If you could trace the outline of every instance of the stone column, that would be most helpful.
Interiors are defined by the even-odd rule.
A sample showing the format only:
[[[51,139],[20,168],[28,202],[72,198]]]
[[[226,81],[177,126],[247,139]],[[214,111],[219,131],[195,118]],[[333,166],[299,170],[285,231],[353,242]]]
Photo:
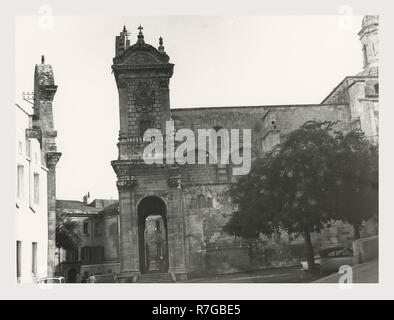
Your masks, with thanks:
[[[120,237],[119,250],[120,270],[121,274],[118,278],[118,282],[131,282],[135,281],[135,277],[140,274],[139,265],[138,236],[138,216],[136,210],[134,195],[134,189],[137,183],[135,177],[130,175],[130,164],[123,161],[112,161],[112,165],[118,177],[117,186],[119,194],[119,199]]]
[[[137,275],[140,273],[139,266],[138,241],[138,219],[134,201],[134,193],[132,190],[123,188],[118,186],[119,190],[119,202],[120,224],[120,268],[122,273],[133,275]]]
[[[185,241],[184,218],[184,212],[182,195],[181,184],[181,177],[176,168],[170,170],[169,181],[170,190],[169,191],[167,214],[168,236],[169,266],[169,272],[175,275],[178,280],[183,280],[187,278]]]
[[[56,259],[55,252],[56,254],[56,166],[60,158],[61,154],[60,152],[48,152],[46,156],[47,165],[48,169],[47,178],[47,193],[48,203],[47,207],[48,221],[48,262],[47,260],[48,268],[48,277],[53,277],[55,273]]]

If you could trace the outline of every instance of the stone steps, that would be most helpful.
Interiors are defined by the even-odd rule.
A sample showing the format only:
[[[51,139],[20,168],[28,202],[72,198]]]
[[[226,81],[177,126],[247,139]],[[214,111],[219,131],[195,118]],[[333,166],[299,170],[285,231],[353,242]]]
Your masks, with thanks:
[[[145,273],[147,274],[142,274],[138,277],[136,282],[139,283],[172,283],[173,281],[170,274],[168,273]]]

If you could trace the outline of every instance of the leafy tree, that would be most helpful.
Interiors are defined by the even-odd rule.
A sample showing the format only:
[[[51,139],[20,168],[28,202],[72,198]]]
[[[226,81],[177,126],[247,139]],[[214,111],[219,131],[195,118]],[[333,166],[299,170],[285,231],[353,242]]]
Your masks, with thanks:
[[[334,174],[333,183],[333,201],[335,204],[335,211],[337,218],[352,224],[354,228],[354,234],[356,239],[360,239],[360,227],[363,222],[376,215],[378,211],[378,149],[377,145],[371,144],[360,130],[354,130],[346,134],[339,132],[336,133],[336,147],[332,157],[332,170]]]
[[[238,208],[224,229],[231,234],[248,238],[258,237],[260,233],[270,235],[275,231],[284,230],[290,233],[302,234],[305,241],[306,254],[309,268],[313,270],[314,256],[311,238],[311,232],[320,230],[328,222],[333,219],[346,221],[354,226],[356,239],[360,236],[359,228],[362,222],[377,213],[378,207],[378,148],[367,140],[362,132],[358,130],[345,133],[332,130],[335,123],[326,121],[322,122],[309,121],[299,128],[287,135],[286,140],[263,158],[256,161],[248,175],[242,177],[231,188],[232,199]]]
[[[56,245],[58,248],[62,248],[66,250],[70,250],[78,246],[81,240],[81,238],[78,229],[78,221],[73,221],[68,218],[58,214],[57,220],[56,233]]]
[[[332,179],[331,167],[327,160],[332,152],[335,141],[332,131],[334,123],[308,121],[301,127],[287,135],[286,140],[265,157],[255,162],[250,173],[242,178],[232,187],[231,191],[234,201],[238,206],[238,211],[234,214],[224,229],[231,234],[246,237],[256,236],[260,233],[269,234],[276,230],[284,230],[290,233],[303,234],[305,241],[306,254],[309,268],[313,271],[314,263],[314,256],[311,238],[311,232],[320,230],[326,222],[330,220],[330,214],[332,207],[326,188]]]

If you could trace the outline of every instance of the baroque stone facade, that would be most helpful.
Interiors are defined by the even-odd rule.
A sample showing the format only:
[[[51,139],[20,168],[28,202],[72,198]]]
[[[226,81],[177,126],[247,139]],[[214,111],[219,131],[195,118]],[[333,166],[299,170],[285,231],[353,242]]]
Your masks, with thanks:
[[[359,126],[371,140],[378,141],[378,16],[365,16],[359,35],[364,56],[364,70],[355,76],[346,77],[321,103],[304,105],[274,105],[260,106],[192,108],[170,109],[169,86],[174,67],[164,49],[162,37],[157,48],[145,43],[141,27],[135,44],[130,45],[129,34],[125,27],[115,41],[115,55],[112,66],[118,90],[120,119],[118,158],[110,163],[116,173],[119,198],[114,215],[119,215],[119,273],[116,278],[118,282],[132,282],[145,273],[161,271],[170,273],[173,279],[184,279],[190,276],[209,273],[226,273],[264,266],[295,264],[304,254],[302,239],[289,234],[277,234],[251,242],[232,237],[223,232],[223,227],[230,217],[234,209],[228,190],[237,177],[232,174],[233,165],[207,164],[193,164],[179,165],[167,163],[165,158],[163,164],[146,164],[141,157],[147,144],[141,137],[148,128],[160,129],[164,136],[166,120],[174,120],[176,130],[187,128],[196,132],[200,129],[251,129],[251,160],[264,154],[286,138],[287,134],[309,120],[327,120],[338,121],[338,129],[347,130]],[[334,222],[321,233],[312,235],[314,244],[317,248],[352,241],[353,233],[351,226],[338,222]],[[365,227],[364,234],[373,234],[377,231],[372,224]],[[154,241],[156,230],[160,230],[160,245]],[[111,249],[103,238],[104,252]]]
[[[234,209],[228,194],[228,186],[237,179],[231,174],[231,165],[206,165],[190,164],[179,166],[171,164],[146,165],[142,159],[142,152],[147,143],[142,141],[142,136],[146,129],[155,128],[165,132],[165,120],[174,120],[176,130],[188,128],[194,131],[205,128],[252,129],[252,159],[260,156],[285,138],[286,134],[310,120],[336,120],[340,129],[347,130],[356,125],[360,126],[372,140],[377,138],[378,97],[377,58],[377,17],[365,17],[360,35],[363,51],[367,50],[364,63],[364,71],[356,76],[348,77],[337,86],[322,103],[313,105],[260,106],[246,107],[198,108],[170,109],[169,96],[169,84],[174,68],[164,50],[162,38],[157,49],[145,43],[141,28],[136,43],[130,46],[129,35],[126,29],[116,38],[116,54],[112,66],[118,88],[120,117],[119,158],[111,163],[118,177],[120,228],[120,281],[127,281],[149,270],[145,262],[145,218],[154,214],[163,217],[167,240],[168,271],[178,278],[183,278],[190,274],[202,272],[228,272],[250,267],[252,263],[250,253],[251,245],[225,234],[222,229]]]

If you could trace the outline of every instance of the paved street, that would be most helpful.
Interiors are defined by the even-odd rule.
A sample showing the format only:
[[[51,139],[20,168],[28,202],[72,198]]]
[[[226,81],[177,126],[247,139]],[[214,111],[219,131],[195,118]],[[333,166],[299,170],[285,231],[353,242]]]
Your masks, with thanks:
[[[272,269],[258,270],[240,273],[231,274],[214,277],[208,277],[188,280],[182,282],[189,283],[295,283],[310,282],[316,279],[308,276],[302,271],[300,265],[295,267],[278,268]]]
[[[353,267],[353,283],[378,283],[378,260],[372,260],[374,261],[367,262]],[[339,279],[341,275],[339,274],[335,274],[325,277],[315,281],[315,283],[338,283]]]
[[[278,268],[272,269],[258,270],[240,273],[239,273],[194,279],[183,281],[185,283],[307,283],[311,282],[316,283],[338,283],[342,274],[334,273],[330,275],[319,278],[309,276],[301,270],[299,266],[294,267]],[[353,283],[378,283],[378,261],[374,260],[369,262],[354,266],[353,269]]]

